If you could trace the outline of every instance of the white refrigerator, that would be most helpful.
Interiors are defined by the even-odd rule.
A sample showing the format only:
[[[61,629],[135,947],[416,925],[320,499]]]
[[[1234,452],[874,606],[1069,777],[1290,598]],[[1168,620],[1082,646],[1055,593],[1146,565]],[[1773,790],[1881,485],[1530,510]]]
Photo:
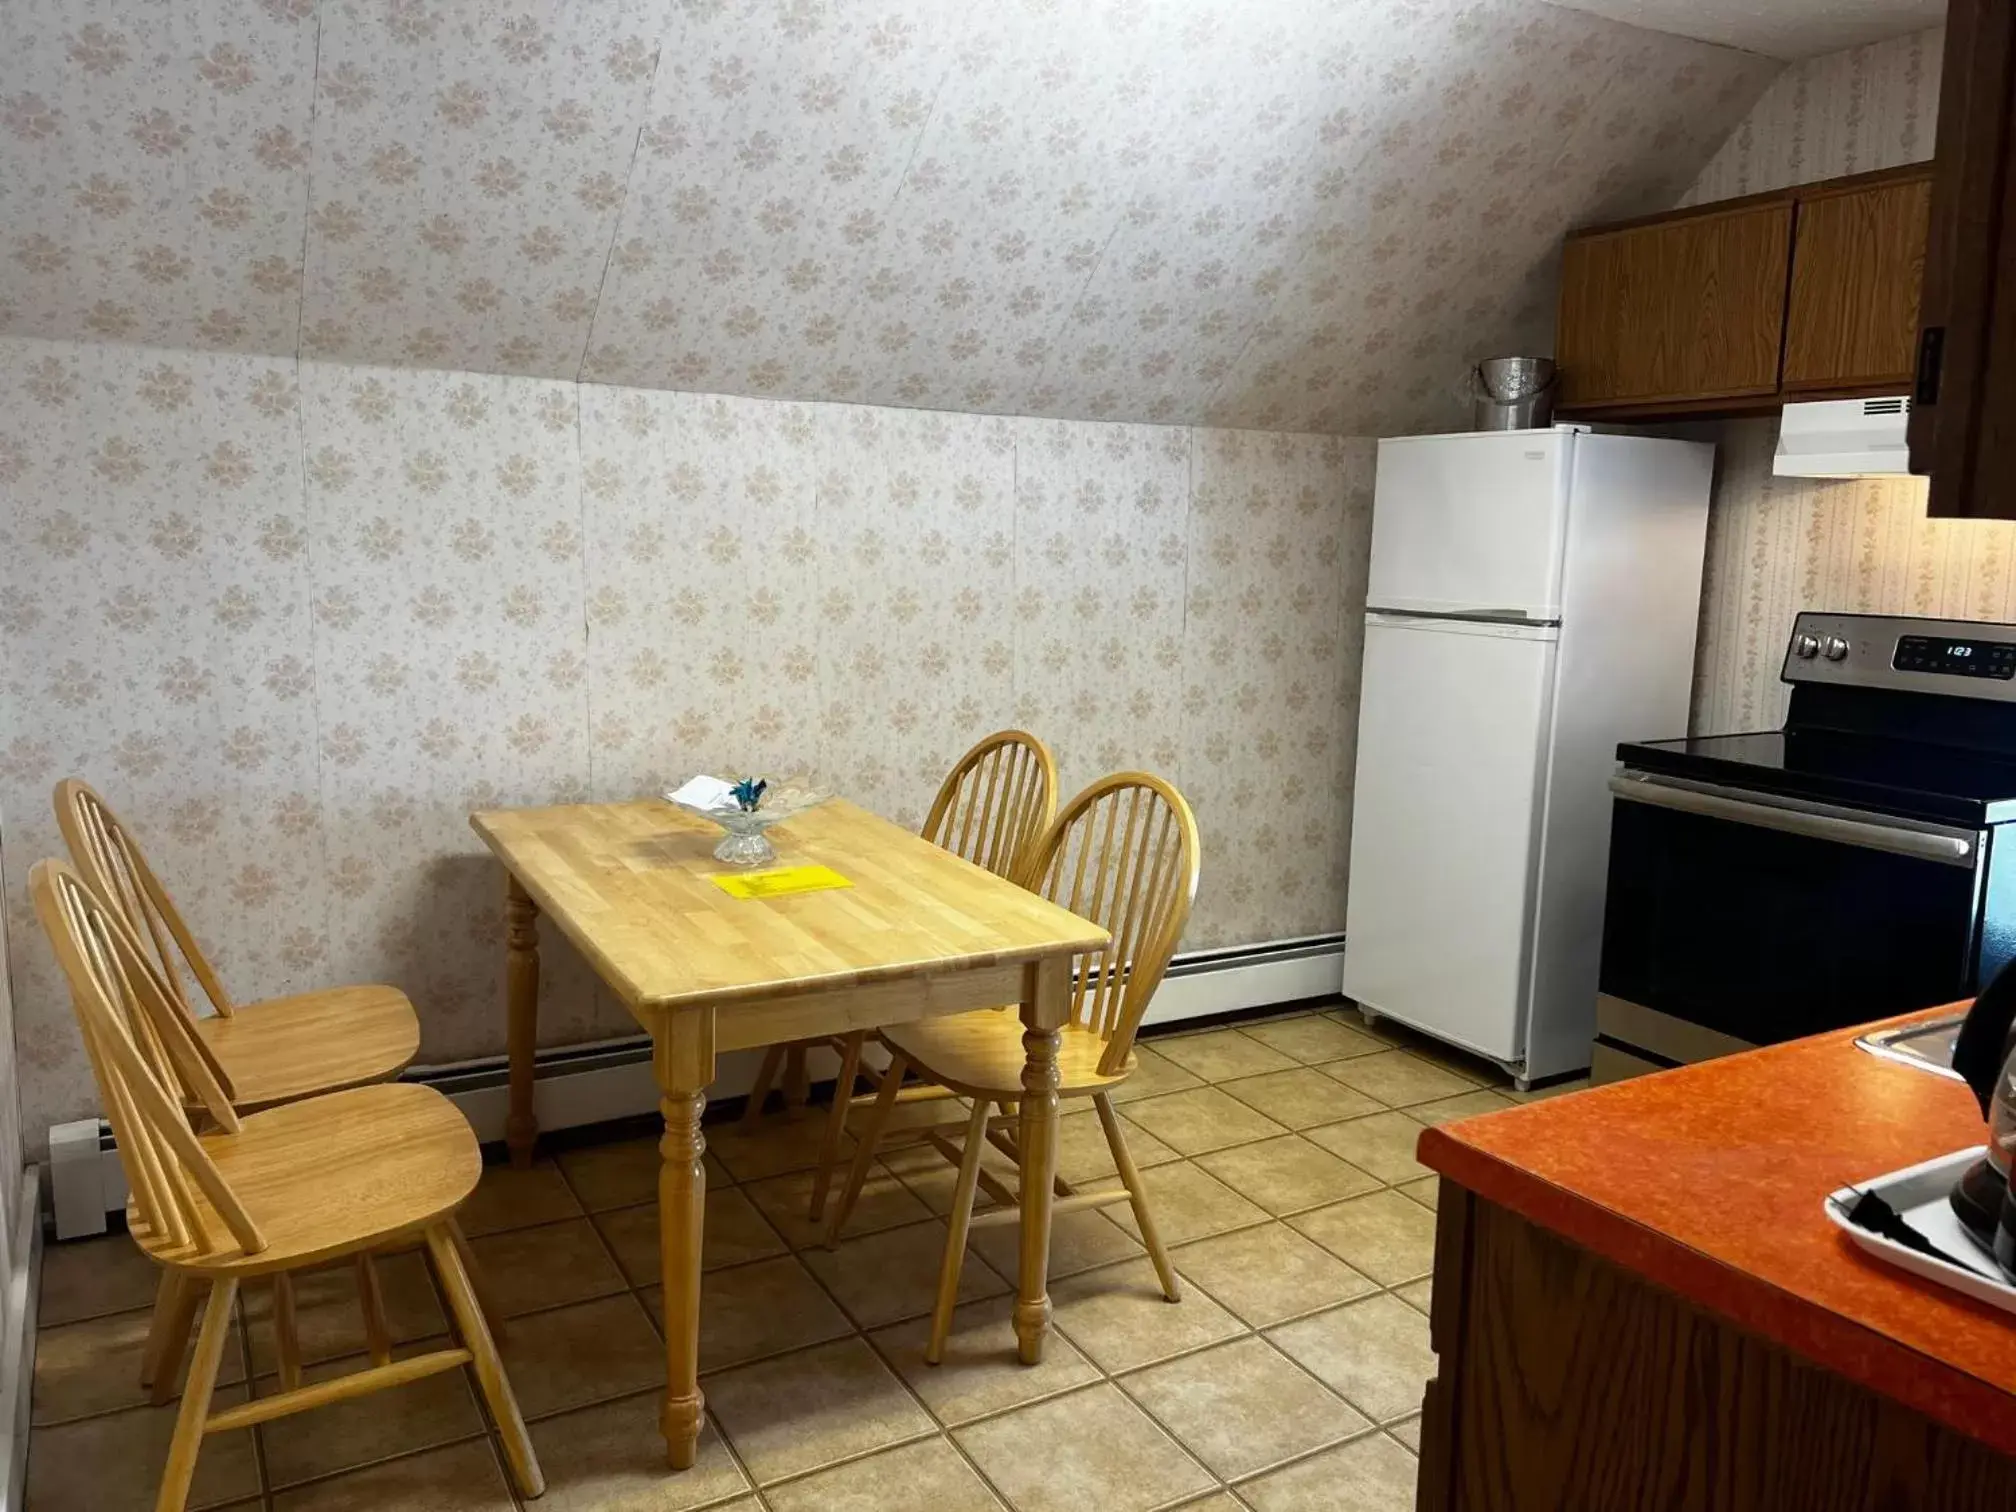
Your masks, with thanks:
[[[1557,428],[1381,440],[1367,590],[1342,989],[1367,1010],[1504,1064],[1522,1084],[1587,1068],[1593,1038],[1615,746],[1686,733],[1713,458],[1712,445]]]

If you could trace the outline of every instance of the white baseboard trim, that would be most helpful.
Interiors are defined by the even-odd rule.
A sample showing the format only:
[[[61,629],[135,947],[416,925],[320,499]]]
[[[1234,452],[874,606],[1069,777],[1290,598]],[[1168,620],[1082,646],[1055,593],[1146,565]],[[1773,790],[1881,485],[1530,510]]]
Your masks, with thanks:
[[[4,1281],[4,1329],[0,1329],[0,1512],[24,1512],[26,1476],[30,1436],[33,1369],[37,1332],[37,1312],[42,1251],[40,1167],[30,1164],[20,1175],[19,1203],[11,1254],[18,1257],[12,1274]]]
[[[631,1046],[621,1041],[604,1063],[577,1070],[541,1065],[534,1089],[534,1111],[541,1131],[555,1131],[657,1112],[659,1100],[650,1065],[648,1045]],[[469,1120],[479,1139],[487,1143],[503,1140],[508,1103],[508,1087],[502,1083],[443,1088]],[[720,1055],[709,1097],[715,1100],[746,1096],[754,1082],[764,1052],[753,1049]],[[838,1059],[822,1051],[808,1061],[814,1081],[838,1075]]]
[[[1143,1018],[1144,1027],[1165,1027],[1181,1022],[1336,995],[1341,989],[1343,937],[1332,935],[1179,958],[1170,968]],[[542,1130],[558,1130],[656,1112],[658,1097],[648,1061],[648,1048],[636,1040],[569,1052],[543,1053],[534,1095],[535,1114]],[[501,1060],[419,1072],[455,1099],[483,1141],[502,1140],[508,1101]],[[743,1051],[722,1056],[709,1098],[718,1101],[746,1095],[753,1083],[763,1052]],[[837,1058],[822,1050],[812,1056],[808,1071],[815,1082],[838,1075]]]
[[[1163,1028],[1177,1023],[1336,995],[1341,989],[1343,942],[1339,934],[1177,957],[1144,1015],[1144,1028]],[[646,1039],[634,1037],[540,1052],[534,1095],[535,1115],[542,1131],[556,1131],[655,1113],[659,1104]],[[123,1207],[127,1188],[106,1125],[89,1121],[51,1128],[51,1170],[59,1239],[105,1231],[105,1214]],[[406,1076],[438,1087],[460,1106],[481,1141],[488,1143],[503,1139],[508,1102],[505,1059],[500,1056],[453,1065],[413,1067]],[[754,1049],[722,1055],[709,1097],[716,1101],[745,1096],[753,1084],[763,1053]],[[812,1080],[829,1080],[838,1073],[837,1058],[821,1050],[810,1059]]]

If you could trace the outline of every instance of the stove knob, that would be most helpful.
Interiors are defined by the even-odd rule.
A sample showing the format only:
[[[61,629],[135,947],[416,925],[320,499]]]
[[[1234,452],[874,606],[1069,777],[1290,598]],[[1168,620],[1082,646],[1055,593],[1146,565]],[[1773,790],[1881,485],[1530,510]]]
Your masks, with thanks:
[[[1826,638],[1822,649],[1827,660],[1839,662],[1845,659],[1850,651],[1849,643],[1843,637],[1831,636]]]
[[[1802,633],[1795,637],[1794,646],[1794,654],[1799,658],[1809,660],[1815,658],[1820,650],[1820,639],[1809,633]]]

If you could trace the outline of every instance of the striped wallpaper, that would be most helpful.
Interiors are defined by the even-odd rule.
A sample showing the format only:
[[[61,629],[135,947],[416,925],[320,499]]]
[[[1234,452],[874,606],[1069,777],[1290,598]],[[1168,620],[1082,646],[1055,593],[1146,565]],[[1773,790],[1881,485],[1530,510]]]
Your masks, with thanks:
[[[1830,482],[1772,477],[1777,422],[1767,419],[1729,423],[1723,429],[1719,476],[1711,520],[1693,716],[1696,734],[1775,727],[1783,719],[1785,692],[1777,678],[1794,615],[1798,610],[1863,611],[1983,620],[2016,620],[2016,523],[1927,520],[1924,482],[1912,478]]]
[[[1793,64],[1776,78],[1678,203],[1691,205],[1924,160],[1933,155],[1943,29],[1930,30]]]
[[[1924,482],[1903,478],[1836,482],[1774,478],[1770,472],[1778,422],[1762,419],[1724,423],[1710,528],[1692,722],[1695,734],[1775,727],[1784,717],[1785,690],[1777,678],[1793,619],[1801,609],[1848,610],[2016,621],[2016,523],[1927,520]],[[1682,201],[1693,204],[1922,160],[1933,153],[1942,31],[1934,30],[1797,64],[1777,79]]]

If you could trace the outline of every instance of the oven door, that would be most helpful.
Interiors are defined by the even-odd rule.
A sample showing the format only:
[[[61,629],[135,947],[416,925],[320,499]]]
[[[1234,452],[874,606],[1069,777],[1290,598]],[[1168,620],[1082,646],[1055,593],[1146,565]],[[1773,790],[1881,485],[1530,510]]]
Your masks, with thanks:
[[[1676,1062],[1842,1027],[1959,999],[1973,992],[1984,834],[1626,770],[1611,780],[1615,796],[1600,981],[1602,1033]]]

